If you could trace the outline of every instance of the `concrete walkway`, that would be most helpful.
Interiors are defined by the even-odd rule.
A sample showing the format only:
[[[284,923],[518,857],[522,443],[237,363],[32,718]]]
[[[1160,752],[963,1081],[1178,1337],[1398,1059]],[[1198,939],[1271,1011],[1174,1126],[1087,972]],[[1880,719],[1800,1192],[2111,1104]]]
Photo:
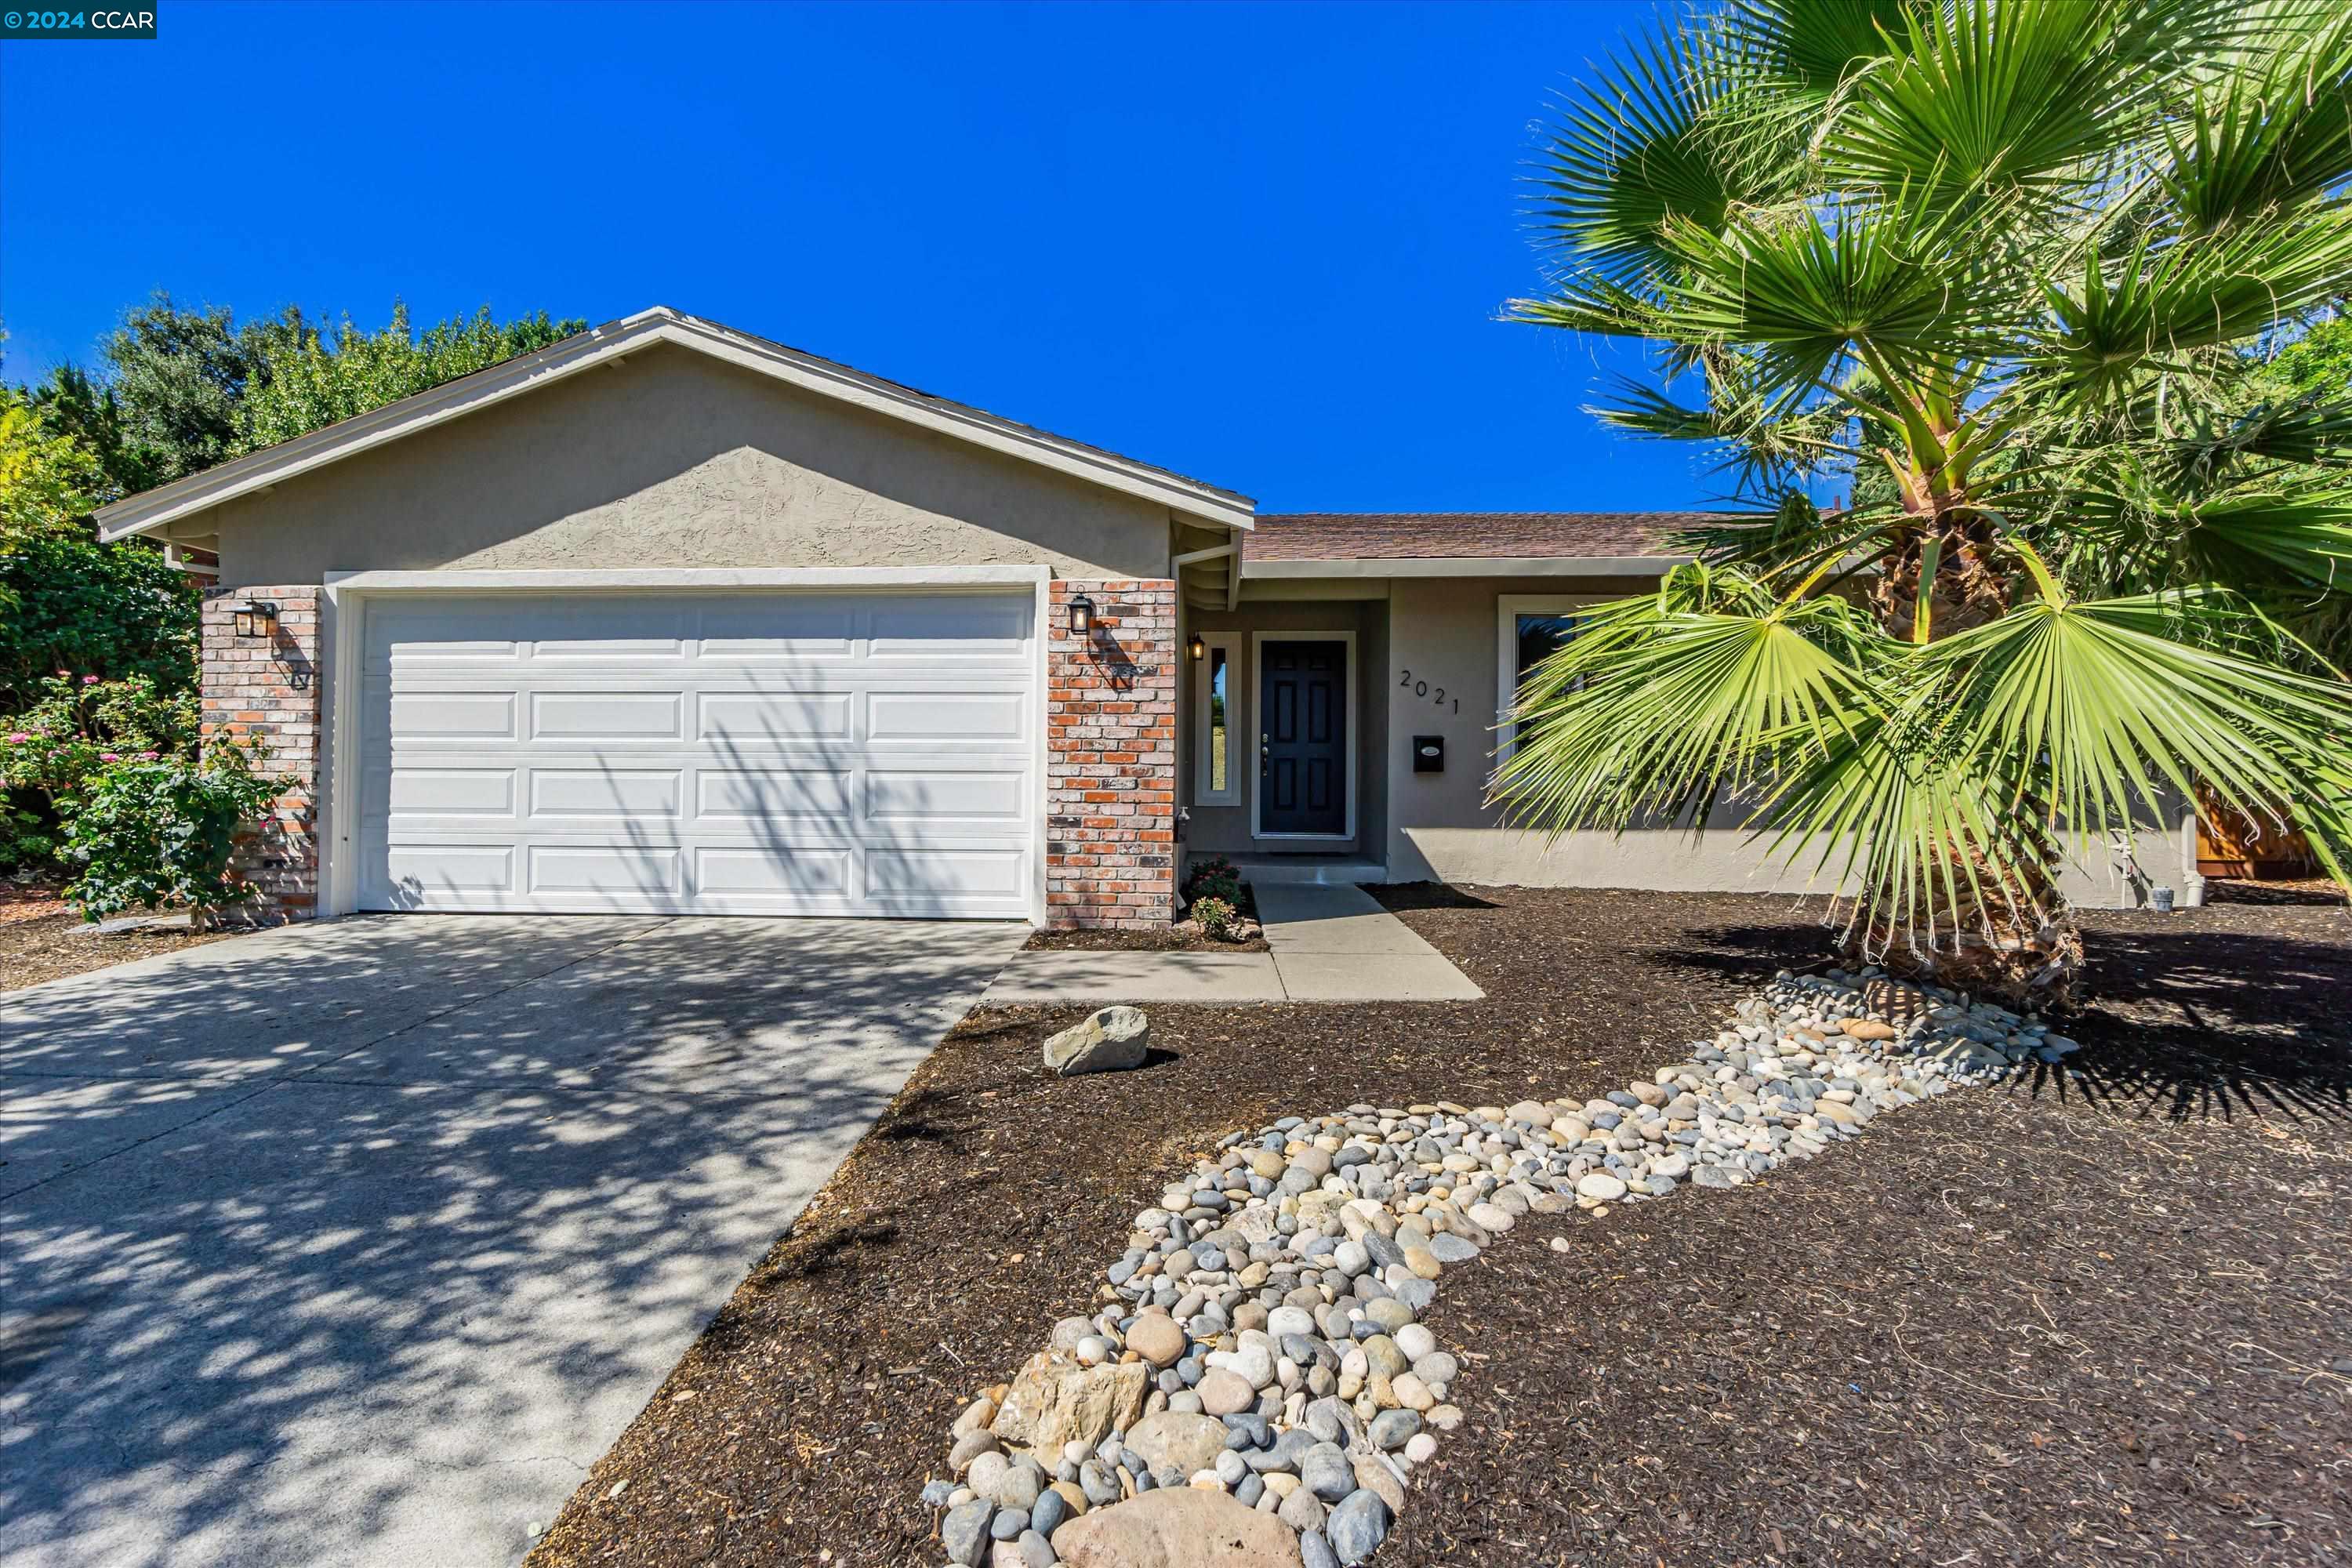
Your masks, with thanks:
[[[384,915],[239,938],[0,994],[0,1568],[504,1568],[515,1563],[754,1263],[1027,933],[1014,923]]]
[[[1055,1004],[1111,1001],[1236,1005],[1265,1002],[1475,1001],[1485,994],[1443,955],[1360,888],[1353,886],[1252,884],[1269,948],[1267,952],[1192,952],[1024,951],[1007,966],[983,997],[985,1003]]]

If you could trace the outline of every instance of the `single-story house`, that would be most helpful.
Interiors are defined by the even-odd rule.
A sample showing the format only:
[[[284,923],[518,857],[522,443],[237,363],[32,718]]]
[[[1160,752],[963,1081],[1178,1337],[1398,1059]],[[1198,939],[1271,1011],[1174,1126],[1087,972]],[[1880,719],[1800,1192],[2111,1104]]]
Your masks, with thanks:
[[[1739,833],[1530,836],[1504,825],[1483,791],[1518,673],[1570,631],[1578,605],[1643,589],[1672,563],[1667,514],[1259,515],[1249,497],[942,399],[705,321],[657,308],[105,508],[103,536],[150,535],[218,570],[203,617],[203,704],[207,725],[262,739],[289,786],[254,865],[279,914],[391,910],[1009,917],[1057,925],[1148,925],[1170,920],[1182,857],[1219,852],[1246,861],[1254,877],[1796,890]],[[2146,840],[2141,863],[2167,881],[2195,844],[2177,823]],[[2108,902],[2120,883],[2102,868],[2074,891]]]

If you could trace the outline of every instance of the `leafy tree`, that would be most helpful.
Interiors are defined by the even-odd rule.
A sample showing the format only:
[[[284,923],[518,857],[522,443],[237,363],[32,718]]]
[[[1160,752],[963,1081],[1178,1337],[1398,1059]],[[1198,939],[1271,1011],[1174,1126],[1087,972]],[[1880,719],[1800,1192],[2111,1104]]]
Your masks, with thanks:
[[[54,429],[39,410],[20,395],[0,387],[0,534],[50,528],[91,511],[105,479],[96,456],[72,436]]]
[[[227,307],[184,308],[159,289],[144,306],[130,310],[101,348],[102,374],[96,378],[74,366],[58,367],[31,395],[56,428],[83,440],[106,468],[106,500],[160,485],[214,466],[239,450],[239,407],[262,376],[272,348],[291,342],[306,329],[299,309],[239,325]]]
[[[247,449],[283,441],[560,341],[586,328],[584,321],[553,321],[543,311],[504,323],[494,321],[486,305],[472,319],[454,319],[430,327],[420,339],[413,333],[405,305],[395,302],[391,321],[379,333],[363,332],[346,316],[333,334],[306,327],[274,345],[265,362],[266,372],[241,409],[239,441]]]
[[[1699,441],[1718,453],[1746,509],[1692,540],[1707,556],[1652,595],[1603,607],[1517,695],[1524,742],[1497,774],[1496,792],[1525,820],[1555,829],[1735,806],[1774,849],[1853,890],[1847,940],[1893,966],[2030,999],[2063,999],[2080,967],[2080,940],[2054,888],[2062,860],[2202,789],[2233,810],[2301,828],[2339,879],[2352,853],[2352,704],[2344,683],[2290,624],[2352,589],[2352,404],[2343,384],[2265,388],[2259,346],[2341,290],[2352,266],[2352,15],[2326,4],[2221,5],[2210,0],[1748,0],[1661,30],[1580,93],[1547,144],[1538,205],[1559,267],[1545,296],[1513,302],[1515,319],[1652,344],[1656,379],[1622,384],[1600,416],[1634,435]],[[1822,512],[1808,494],[1842,483],[1852,500]]]

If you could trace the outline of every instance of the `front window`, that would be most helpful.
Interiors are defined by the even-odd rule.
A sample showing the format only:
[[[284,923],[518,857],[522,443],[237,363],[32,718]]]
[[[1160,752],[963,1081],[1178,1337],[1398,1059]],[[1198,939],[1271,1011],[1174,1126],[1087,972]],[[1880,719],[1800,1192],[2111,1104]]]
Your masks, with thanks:
[[[1503,595],[1498,598],[1497,633],[1498,735],[1501,752],[1507,755],[1515,744],[1521,725],[1514,710],[1519,690],[1528,678],[1542,661],[1561,648],[1575,636],[1580,623],[1577,612],[1587,601],[1558,595]]]
[[[1205,804],[1231,804],[1237,796],[1231,744],[1232,719],[1229,687],[1233,659],[1228,643],[1208,637],[1206,656],[1192,664],[1198,674],[1195,719],[1200,759],[1197,774],[1196,802]]]

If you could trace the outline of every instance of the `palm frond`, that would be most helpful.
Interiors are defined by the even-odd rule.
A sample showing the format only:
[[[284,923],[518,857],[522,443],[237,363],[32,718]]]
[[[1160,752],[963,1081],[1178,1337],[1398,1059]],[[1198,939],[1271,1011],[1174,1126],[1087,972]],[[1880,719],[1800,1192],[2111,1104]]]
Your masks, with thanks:
[[[1579,268],[1592,268],[1619,282],[1635,285],[1672,264],[1661,239],[1663,225],[1677,216],[1712,226],[1746,191],[1724,141],[1710,124],[1711,111],[1736,84],[1706,30],[1664,25],[1624,53],[1563,110],[1546,134],[1532,183],[1538,192],[1533,214],[1538,237],[1566,253]]]
[[[2352,732],[2352,689],[2257,662],[2218,647],[2244,614],[2231,595],[2185,589],[2099,602],[2069,602],[2044,575],[2042,595],[2000,619],[1934,645],[1922,655],[1924,672],[1944,688],[1941,699],[1979,773],[2009,780],[2010,804],[2087,843],[2165,809],[2162,788],[2192,799],[2201,783],[2232,810],[2274,816],[2279,799],[2310,797],[2319,759],[2341,752]],[[2194,635],[2182,635],[2183,620],[2209,622]]]
[[[1751,578],[1685,568],[1656,594],[1581,613],[1579,635],[1532,671],[1512,707],[1517,744],[1497,773],[1491,791],[1517,819],[1559,829],[1582,825],[1622,832],[1647,816],[1703,816],[1720,796],[1759,784],[1800,751],[1866,719],[1874,709],[1860,663],[1875,633],[1843,600],[1777,600]]]
[[[1954,0],[1903,18],[1904,32],[1892,61],[1864,75],[1828,135],[1827,156],[1842,175],[1864,184],[1920,186],[1940,205],[2072,185],[2084,163],[2113,151],[2131,137],[2166,72],[2152,68],[2132,27],[2145,8],[2126,0]]]
[[[2278,49],[2259,69],[2237,70],[2195,89],[2177,124],[2165,127],[2170,163],[2161,176],[2163,187],[2189,233],[2210,232],[2318,199],[2352,178],[2352,12],[2346,11]]]

